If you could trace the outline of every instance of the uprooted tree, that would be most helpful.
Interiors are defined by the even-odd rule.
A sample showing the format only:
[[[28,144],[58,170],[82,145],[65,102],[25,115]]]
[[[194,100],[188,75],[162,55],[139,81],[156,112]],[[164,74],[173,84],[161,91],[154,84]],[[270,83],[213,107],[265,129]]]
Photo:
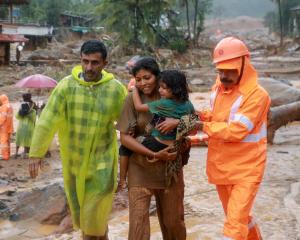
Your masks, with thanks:
[[[268,118],[268,132],[267,136],[268,138],[268,142],[272,144],[274,139],[276,130],[283,126],[284,126],[291,122],[300,120],[300,90],[291,86],[286,83],[269,78],[260,78],[260,84],[267,90],[270,95],[271,99],[271,107],[270,112]]]
[[[275,131],[281,127],[281,126],[286,125],[291,122],[300,120],[300,101],[296,101],[298,102],[295,102],[279,106],[271,108],[269,115],[268,126],[268,133],[267,138],[268,136],[268,142],[272,144],[275,136]]]

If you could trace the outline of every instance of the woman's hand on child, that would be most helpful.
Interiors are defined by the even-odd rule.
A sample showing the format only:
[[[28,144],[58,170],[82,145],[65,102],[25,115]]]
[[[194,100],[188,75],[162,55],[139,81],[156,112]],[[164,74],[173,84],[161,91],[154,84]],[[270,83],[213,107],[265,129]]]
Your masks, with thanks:
[[[179,123],[179,119],[170,118],[166,118],[166,120],[162,122],[157,125],[156,126],[155,128],[161,133],[165,134],[171,131],[177,127]]]
[[[165,161],[172,161],[176,159],[177,154],[176,150],[175,152],[171,152],[172,149],[173,151],[173,146],[168,146],[170,147],[165,148],[160,151],[155,153],[155,157],[160,160]]]

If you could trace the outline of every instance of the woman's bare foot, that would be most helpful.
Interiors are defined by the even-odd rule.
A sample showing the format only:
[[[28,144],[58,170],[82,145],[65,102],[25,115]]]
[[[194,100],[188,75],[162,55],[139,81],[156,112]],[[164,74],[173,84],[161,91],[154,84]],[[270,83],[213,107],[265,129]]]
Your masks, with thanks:
[[[127,184],[126,180],[120,180],[118,184],[117,191],[117,192],[122,191],[123,191],[127,188]]]

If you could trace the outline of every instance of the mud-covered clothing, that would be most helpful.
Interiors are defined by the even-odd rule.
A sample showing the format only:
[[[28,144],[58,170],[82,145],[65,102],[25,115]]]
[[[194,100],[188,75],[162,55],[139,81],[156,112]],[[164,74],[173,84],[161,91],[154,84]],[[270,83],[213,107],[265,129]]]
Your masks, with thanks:
[[[16,135],[16,146],[29,147],[30,147],[33,133],[35,125],[36,119],[36,112],[32,107],[27,114],[23,116],[21,116],[19,112],[17,113],[16,117],[19,121],[17,130]]]
[[[112,205],[113,196],[116,186],[118,153],[117,150],[117,137],[114,125],[120,114],[127,91],[125,87],[118,81],[114,78],[113,74],[107,72],[103,70],[101,79],[96,82],[87,82],[82,79],[82,70],[81,66],[75,66],[72,71],[72,75],[68,76],[60,81],[52,93],[37,123],[33,136],[31,148],[29,153],[30,157],[43,157],[45,154],[56,132],[58,132],[63,169],[65,191],[71,211],[74,228],[80,228],[86,235],[97,236],[105,235],[108,218]]]

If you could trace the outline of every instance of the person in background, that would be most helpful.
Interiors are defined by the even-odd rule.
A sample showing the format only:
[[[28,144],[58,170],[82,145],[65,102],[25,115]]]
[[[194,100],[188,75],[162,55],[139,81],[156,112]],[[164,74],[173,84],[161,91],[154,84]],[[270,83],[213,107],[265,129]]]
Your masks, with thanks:
[[[128,61],[127,61],[126,65],[126,69],[128,70],[130,75],[132,75],[132,70],[137,61],[141,59],[142,58],[138,55],[137,55],[133,57]],[[133,88],[134,88],[136,84],[135,78],[136,77],[132,76],[127,86],[127,90],[130,92],[131,92]]]
[[[23,43],[18,43],[16,47],[16,60],[17,64],[19,64],[21,56],[21,52],[22,52],[24,47]]]
[[[19,158],[18,152],[20,147],[24,147],[24,152],[23,157],[24,159],[28,158],[29,151],[36,120],[36,108],[37,110],[36,104],[32,101],[30,92],[22,95],[23,101],[17,114],[16,117],[19,121],[19,122],[16,134],[16,151],[15,158]]]
[[[8,98],[5,94],[1,94],[3,95],[0,95],[0,139],[1,149],[2,159],[5,160],[9,160],[10,156],[10,141],[11,135],[13,132],[13,110]]]
[[[214,49],[213,60],[218,72],[217,78],[211,94],[211,109],[208,111],[202,111],[200,115],[202,122],[199,122],[199,129],[208,135],[207,173],[209,182],[215,185],[226,216],[225,222],[223,230],[224,240],[261,240],[262,238],[257,224],[251,214],[251,210],[257,193],[262,180],[266,164],[267,142],[267,116],[270,105],[270,98],[268,94],[258,83],[258,77],[256,71],[250,62],[250,54],[248,49],[242,41],[233,37],[228,37],[221,40]]]
[[[113,198],[117,185],[117,168],[118,164],[117,137],[115,123],[119,116],[127,93],[126,88],[113,75],[104,70],[107,63],[107,51],[103,42],[96,40],[88,40],[81,47],[81,66],[75,66],[71,74],[60,81],[53,91],[36,125],[29,154],[30,158],[29,171],[32,178],[36,177],[41,166],[41,161],[47,151],[55,133],[58,132],[63,169],[64,185],[74,228],[82,231],[84,240],[108,240],[108,218],[111,211]]]

